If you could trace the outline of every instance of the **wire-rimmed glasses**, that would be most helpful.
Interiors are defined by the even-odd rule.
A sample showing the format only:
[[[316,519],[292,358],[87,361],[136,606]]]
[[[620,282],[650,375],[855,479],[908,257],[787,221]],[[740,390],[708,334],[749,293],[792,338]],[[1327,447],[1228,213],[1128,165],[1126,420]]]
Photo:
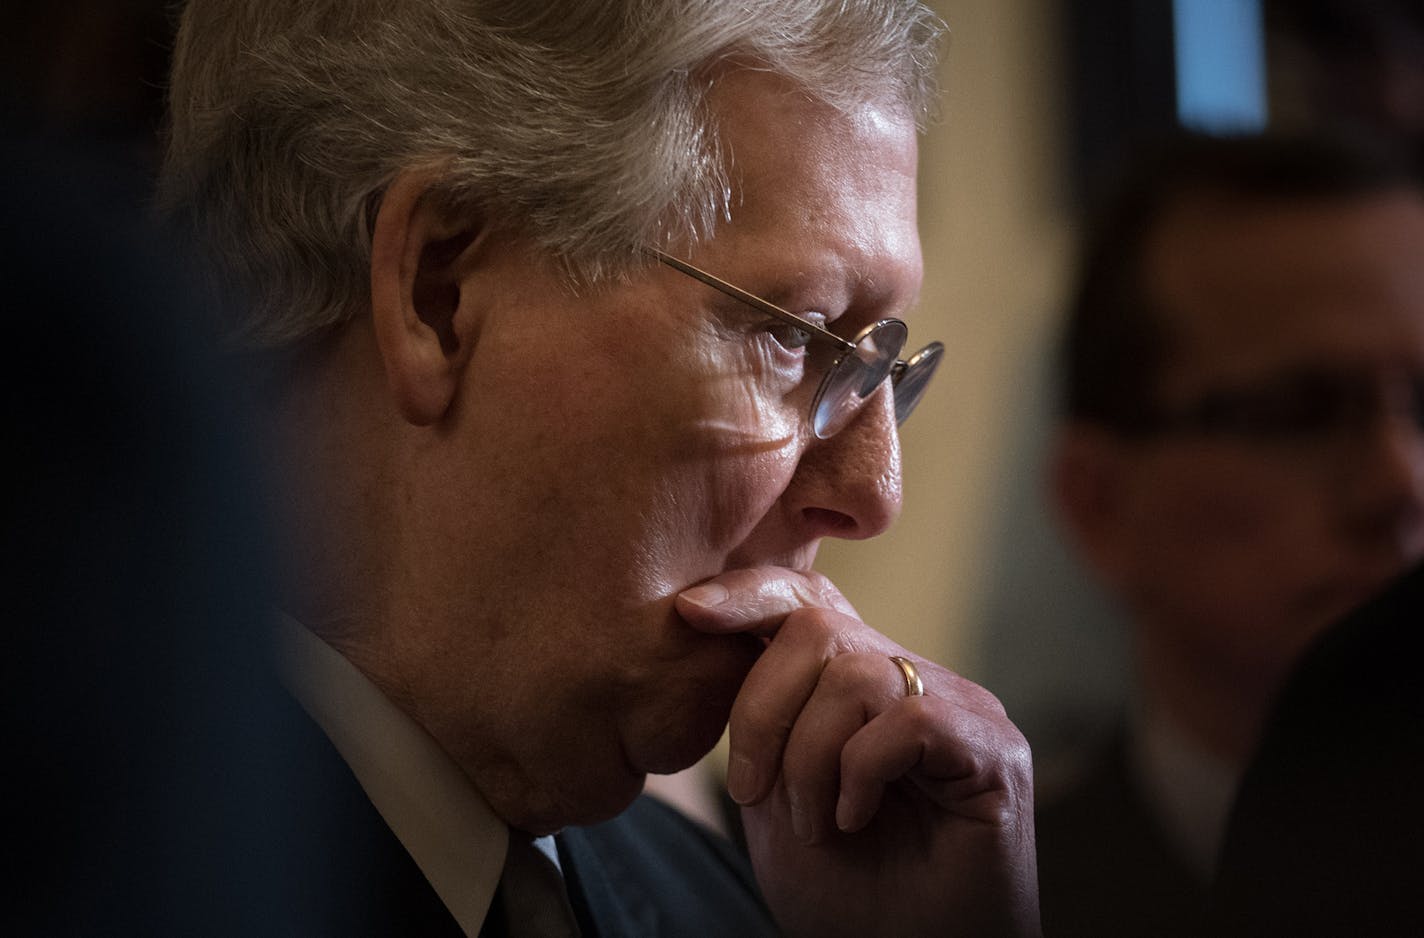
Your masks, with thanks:
[[[843,429],[887,377],[891,378],[897,424],[902,424],[918,404],[937,367],[943,352],[942,342],[932,342],[905,360],[898,357],[908,337],[908,326],[897,318],[881,319],[865,327],[850,341],[671,255],[653,249],[649,252],[663,263],[804,333],[808,339],[820,341],[836,348],[835,357],[821,381],[811,405],[811,426],[817,438],[826,439]]]

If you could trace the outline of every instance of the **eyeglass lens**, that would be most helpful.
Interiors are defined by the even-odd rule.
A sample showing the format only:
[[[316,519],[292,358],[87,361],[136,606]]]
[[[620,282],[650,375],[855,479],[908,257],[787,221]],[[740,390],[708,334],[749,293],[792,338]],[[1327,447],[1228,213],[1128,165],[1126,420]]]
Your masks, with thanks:
[[[826,439],[843,428],[888,375],[894,385],[896,424],[902,423],[915,408],[937,367],[943,351],[942,343],[932,342],[905,362],[897,359],[908,337],[908,327],[899,319],[885,319],[866,327],[829,368],[817,391],[812,407],[812,425],[817,438]],[[661,262],[725,294],[759,309],[768,310],[783,319],[804,321],[692,265],[654,249],[648,249]],[[844,341],[825,334],[843,348]],[[808,338],[815,333],[806,331]]]
[[[872,395],[894,367],[898,356],[908,337],[908,329],[900,320],[883,320],[868,327],[855,340],[854,347],[841,355],[826,374],[819,388],[813,414],[813,429],[818,437],[824,439],[833,435],[846,425],[865,399]]]
[[[942,343],[933,342],[915,354],[902,365],[896,364],[893,374],[895,405],[897,424],[903,424],[922,397],[941,360],[944,349]]]

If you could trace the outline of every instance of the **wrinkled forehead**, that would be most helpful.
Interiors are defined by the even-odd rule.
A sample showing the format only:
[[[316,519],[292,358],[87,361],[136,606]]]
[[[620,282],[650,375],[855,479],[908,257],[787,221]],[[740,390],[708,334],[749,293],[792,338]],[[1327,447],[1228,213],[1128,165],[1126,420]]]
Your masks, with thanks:
[[[917,297],[923,272],[916,217],[917,128],[912,117],[895,103],[866,103],[846,112],[813,100],[789,83],[765,72],[743,70],[720,77],[710,97],[712,116],[728,158],[731,212],[698,253],[710,270],[760,279],[764,289],[810,290],[812,303],[878,306],[885,315],[903,313]],[[860,298],[821,293],[834,282]]]
[[[771,73],[742,68],[728,71],[717,78],[708,103],[730,166],[735,218],[747,224],[768,206],[783,202],[796,205],[797,211],[813,216],[832,195],[841,195],[853,188],[861,191],[871,201],[897,211],[909,210],[913,219],[917,134],[913,116],[895,101],[868,102],[846,111],[812,99],[794,84]]]

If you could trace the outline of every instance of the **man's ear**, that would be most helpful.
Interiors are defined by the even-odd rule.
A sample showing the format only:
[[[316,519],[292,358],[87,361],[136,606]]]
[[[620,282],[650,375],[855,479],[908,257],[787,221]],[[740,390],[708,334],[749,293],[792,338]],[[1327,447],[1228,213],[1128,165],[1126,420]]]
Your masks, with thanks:
[[[1123,574],[1132,547],[1129,534],[1132,474],[1123,442],[1107,430],[1079,422],[1071,422],[1059,428],[1052,445],[1048,481],[1050,499],[1061,522],[1089,566],[1111,585]]]
[[[462,278],[481,246],[486,230],[480,219],[456,216],[430,195],[431,174],[409,170],[399,175],[384,192],[374,226],[371,255],[371,296],[374,330],[393,396],[404,418],[414,424],[427,425],[437,421],[449,410],[479,331],[473,304],[462,293]]]

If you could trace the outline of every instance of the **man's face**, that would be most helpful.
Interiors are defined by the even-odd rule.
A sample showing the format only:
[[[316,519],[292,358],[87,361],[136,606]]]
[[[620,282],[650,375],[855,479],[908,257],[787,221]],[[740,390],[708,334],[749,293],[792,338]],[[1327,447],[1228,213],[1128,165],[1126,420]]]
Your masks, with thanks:
[[[729,569],[770,564],[806,569],[822,536],[869,537],[888,527],[900,508],[899,450],[888,387],[832,440],[814,441],[806,415],[821,372],[778,324],[684,275],[658,264],[611,288],[572,296],[551,263],[516,245],[500,251],[465,289],[483,319],[448,433],[425,454],[410,486],[409,559],[420,633],[403,641],[411,706],[507,820],[534,831],[612,815],[639,791],[644,773],[679,770],[703,755],[718,739],[742,679],[762,647],[748,636],[712,637],[693,632],[672,608],[677,592]],[[898,112],[867,107],[848,116],[813,106],[766,75],[738,73],[722,77],[712,100],[733,162],[734,218],[685,259],[797,314],[824,314],[833,332],[849,337],[877,318],[903,315],[918,293],[922,267],[915,218],[915,128]]]
[[[1171,351],[1157,386],[1157,402],[1166,412],[1213,411],[1216,429],[1168,434],[1128,446],[1120,585],[1159,649],[1216,670],[1225,681],[1269,691],[1306,641],[1424,551],[1424,443],[1416,396],[1424,375],[1424,199],[1404,193],[1290,208],[1199,204],[1173,212],[1147,246],[1145,285],[1165,319]]]

